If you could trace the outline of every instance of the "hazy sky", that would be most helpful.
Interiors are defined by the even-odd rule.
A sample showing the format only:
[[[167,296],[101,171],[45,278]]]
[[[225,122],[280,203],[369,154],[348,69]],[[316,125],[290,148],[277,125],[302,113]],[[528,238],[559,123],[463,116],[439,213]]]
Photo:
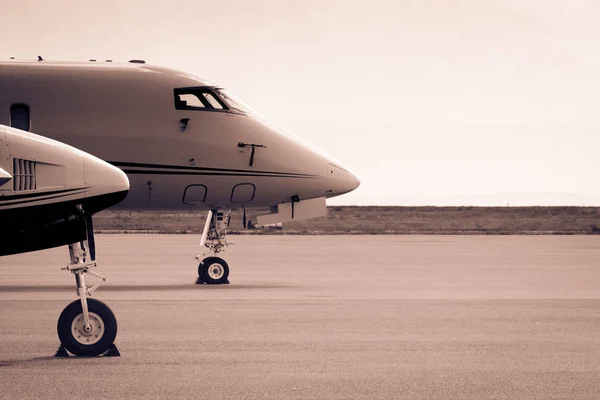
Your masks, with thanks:
[[[267,118],[330,153],[354,171],[362,180],[361,188],[330,203],[337,204],[529,205],[544,204],[600,205],[598,154],[600,150],[600,4],[590,1],[465,0],[401,1],[293,1],[289,0],[239,1],[11,1],[1,0],[0,57],[35,58],[66,60],[111,59],[116,61],[139,58],[210,79],[231,90]]]

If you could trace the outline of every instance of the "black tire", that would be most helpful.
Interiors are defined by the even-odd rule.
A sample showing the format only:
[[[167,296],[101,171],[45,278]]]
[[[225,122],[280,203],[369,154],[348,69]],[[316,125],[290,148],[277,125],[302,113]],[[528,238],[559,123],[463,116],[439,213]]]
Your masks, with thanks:
[[[229,283],[228,278],[229,272],[229,268],[227,263],[222,259],[218,257],[206,257],[199,266],[199,275],[201,280],[208,284],[222,284]]]
[[[204,283],[206,283],[206,277],[205,270],[203,267],[204,260],[198,264],[198,272],[199,280]]]
[[[117,332],[117,321],[112,311],[107,305],[100,301],[88,297],[87,302],[90,321],[93,326],[92,332],[87,333],[82,330],[83,322],[83,317],[81,301],[77,300],[69,304],[63,311],[58,319],[57,328],[58,335],[61,342],[69,352],[78,356],[96,356],[105,352],[114,342]]]

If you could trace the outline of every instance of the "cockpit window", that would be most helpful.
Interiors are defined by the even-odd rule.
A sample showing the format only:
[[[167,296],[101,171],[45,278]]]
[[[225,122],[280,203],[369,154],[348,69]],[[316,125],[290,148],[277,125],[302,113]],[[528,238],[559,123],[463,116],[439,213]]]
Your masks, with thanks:
[[[196,95],[192,94],[178,94],[176,100],[176,109],[186,109],[205,108],[205,106],[202,102]]]
[[[215,109],[223,109],[223,107],[212,93],[206,92],[202,94],[203,95],[206,101]]]
[[[256,111],[255,111],[250,107],[227,90],[220,88],[216,89],[216,91],[227,104],[229,108],[244,113],[257,115]]]
[[[255,111],[228,91],[224,89],[220,88],[201,86],[203,87],[178,88],[174,89],[175,103],[176,110],[214,110],[229,111],[247,114],[258,115]]]
[[[198,88],[180,88],[174,89],[175,104],[175,108],[179,110],[222,110],[227,109],[227,106],[221,101],[218,98],[209,88],[203,87]]]

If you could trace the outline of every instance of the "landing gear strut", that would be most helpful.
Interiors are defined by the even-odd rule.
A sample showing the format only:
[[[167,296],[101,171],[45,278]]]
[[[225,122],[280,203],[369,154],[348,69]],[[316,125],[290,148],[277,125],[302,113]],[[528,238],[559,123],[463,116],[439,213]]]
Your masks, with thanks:
[[[62,346],[71,353],[78,356],[97,356],[110,350],[118,352],[113,344],[117,333],[117,321],[111,309],[105,304],[98,300],[87,298],[100,286],[100,282],[88,289],[85,283],[84,275],[88,274],[106,281],[105,277],[91,270],[96,267],[93,234],[93,229],[91,225],[91,215],[86,218],[87,232],[87,240],[81,242],[68,245],[71,263],[62,269],[70,271],[75,277],[79,299],[69,304],[63,311],[58,319],[57,330]]]
[[[198,272],[199,277],[196,283],[201,284],[228,284],[229,266],[223,259],[217,256],[228,246],[226,239],[226,228],[229,222],[230,212],[225,214],[217,209],[209,211],[202,235],[201,240],[200,247],[206,247],[215,255],[201,259],[205,254],[194,257],[199,261]]]

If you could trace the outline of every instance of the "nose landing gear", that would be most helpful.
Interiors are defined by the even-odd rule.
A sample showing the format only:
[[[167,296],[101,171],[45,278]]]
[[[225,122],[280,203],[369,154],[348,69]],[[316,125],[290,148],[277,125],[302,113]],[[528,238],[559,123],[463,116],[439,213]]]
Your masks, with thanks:
[[[230,212],[225,215],[217,210],[210,210],[205,224],[201,239],[200,247],[206,247],[213,252],[214,256],[201,259],[205,254],[199,255],[194,258],[199,261],[198,270],[198,277],[197,284],[228,284],[229,266],[223,259],[217,256],[228,246],[226,239],[226,226],[229,224]]]
[[[91,228],[91,216],[86,224],[88,228],[87,237],[85,241],[68,245],[71,263],[62,269],[70,271],[75,277],[79,300],[73,301],[62,311],[57,324],[57,331],[61,344],[57,356],[68,356],[67,351],[78,356],[96,356],[102,354],[113,356],[120,355],[113,343],[117,333],[117,322],[113,312],[107,305],[100,301],[88,297],[101,285],[98,283],[88,289],[85,283],[84,275],[88,274],[106,281],[105,277],[91,270],[98,265],[94,260],[94,253],[93,228]],[[88,248],[91,261],[87,261],[88,255]]]

